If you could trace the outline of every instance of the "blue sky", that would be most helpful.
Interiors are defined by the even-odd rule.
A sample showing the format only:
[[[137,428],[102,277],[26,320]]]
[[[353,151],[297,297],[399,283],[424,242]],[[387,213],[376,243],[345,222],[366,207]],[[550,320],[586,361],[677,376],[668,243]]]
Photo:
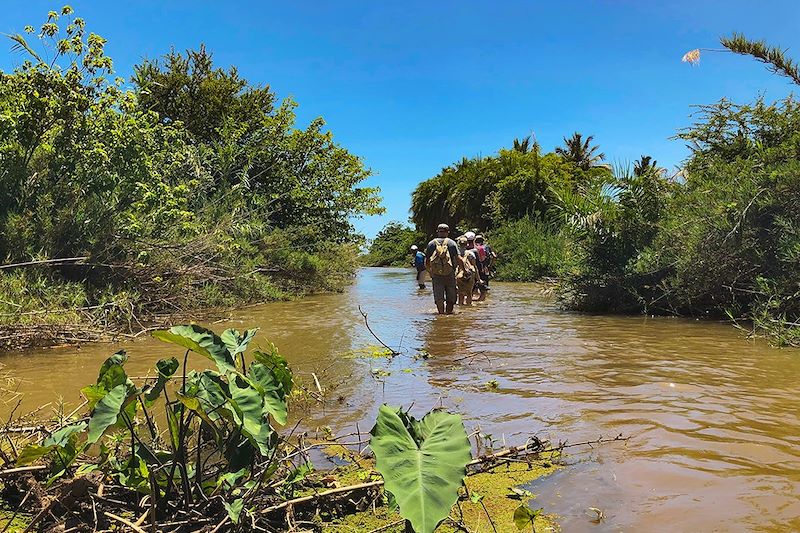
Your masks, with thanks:
[[[612,162],[627,162],[647,153],[671,168],[687,155],[682,143],[669,138],[690,123],[691,104],[710,103],[724,97],[743,103],[763,94],[769,99],[784,97],[794,88],[785,79],[769,73],[757,62],[734,54],[704,53],[700,65],[692,67],[679,61],[684,52],[697,47],[719,48],[718,37],[736,31],[791,49],[789,53],[800,60],[800,2],[794,1],[641,1],[485,2],[462,1],[454,2],[228,2],[212,1],[174,2],[71,2],[78,16],[86,18],[89,29],[108,39],[107,52],[114,58],[117,74],[127,77],[140,59],[160,56],[171,47],[186,49],[205,43],[220,65],[235,65],[252,83],[269,85],[282,97],[290,96],[299,102],[298,115],[301,124],[322,115],[338,141],[363,158],[376,174],[368,182],[381,187],[387,215],[357,221],[357,227],[371,237],[389,220],[407,220],[411,192],[417,184],[463,156],[488,155],[532,132],[547,151],[576,130],[593,136]],[[40,25],[49,10],[61,8],[61,3],[32,0],[5,2],[0,32],[20,32],[26,24]],[[10,52],[0,53],[0,68],[10,69],[20,58]]]

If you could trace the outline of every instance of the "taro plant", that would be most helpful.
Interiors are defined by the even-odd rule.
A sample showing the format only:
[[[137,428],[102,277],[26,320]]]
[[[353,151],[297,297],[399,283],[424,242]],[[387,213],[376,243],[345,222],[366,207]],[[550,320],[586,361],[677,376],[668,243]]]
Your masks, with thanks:
[[[452,507],[456,503],[466,472],[466,468],[471,459],[471,448],[460,416],[438,410],[431,411],[418,421],[402,409],[383,405],[379,410],[376,423],[371,432],[370,446],[375,454],[376,468],[384,478],[385,488],[393,497],[399,508],[399,512],[416,533],[431,533],[448,516]]]
[[[99,469],[125,487],[149,494],[160,510],[165,512],[179,503],[188,509],[194,500],[219,496],[232,522],[237,523],[248,500],[279,467],[278,438],[275,426],[285,424],[287,417],[286,396],[292,391],[293,377],[287,363],[274,348],[268,351],[252,351],[249,365],[244,355],[257,330],[241,332],[230,329],[218,336],[212,331],[192,324],[155,332],[153,337],[185,348],[182,364],[173,357],[156,362],[157,376],[143,387],[136,386],[123,369],[128,356],[122,350],[104,361],[95,383],[82,389],[90,411],[82,421],[61,428],[40,443],[23,448],[16,462],[21,466],[45,457],[51,463],[52,480],[70,472],[76,459],[93,445],[99,445],[99,460],[81,465],[79,473]],[[211,360],[217,369],[187,370],[188,356],[193,352]],[[155,407],[163,404],[164,417],[156,416]],[[158,423],[165,423],[165,431],[159,430]]]

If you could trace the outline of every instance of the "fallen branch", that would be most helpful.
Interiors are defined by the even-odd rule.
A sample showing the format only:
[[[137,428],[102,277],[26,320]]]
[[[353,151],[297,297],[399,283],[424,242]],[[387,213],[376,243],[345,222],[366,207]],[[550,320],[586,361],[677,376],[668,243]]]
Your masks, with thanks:
[[[260,514],[266,514],[292,506],[301,503],[314,500],[335,494],[349,492],[369,488],[381,486],[385,483],[383,480],[382,480],[337,488],[307,496],[296,498],[262,510]]]
[[[371,328],[368,322],[368,315],[362,310],[359,304],[358,309],[361,315],[363,316],[366,328],[375,339],[385,348],[390,351],[392,356],[395,356],[401,353],[391,348],[378,337]]]
[[[148,533],[140,527],[129,521],[121,517],[109,512],[103,512],[104,516],[121,523],[132,529],[138,533]]]
[[[4,265],[0,265],[0,270],[8,269],[27,266],[39,265],[46,264],[51,265],[74,264],[78,264],[90,258],[87,256],[81,256],[83,257],[61,258],[31,261],[11,264]]]
[[[26,472],[29,472],[45,470],[49,467],[42,465],[36,465],[34,466],[29,466],[13,468],[4,470],[0,470],[0,477]]]

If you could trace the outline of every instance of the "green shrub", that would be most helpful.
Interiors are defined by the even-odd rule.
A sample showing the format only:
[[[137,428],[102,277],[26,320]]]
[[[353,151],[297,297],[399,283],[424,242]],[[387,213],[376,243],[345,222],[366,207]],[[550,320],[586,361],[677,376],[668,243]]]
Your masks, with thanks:
[[[497,264],[497,279],[505,281],[534,281],[543,277],[555,276],[564,271],[572,260],[569,241],[565,233],[553,225],[527,218],[523,218],[500,226],[491,233],[491,246],[499,257]]]
[[[422,251],[428,242],[424,234],[398,222],[390,222],[380,231],[370,244],[369,251],[362,258],[362,263],[368,266],[382,267],[386,266],[401,267],[410,265],[412,261],[410,251],[411,245],[417,245]]]

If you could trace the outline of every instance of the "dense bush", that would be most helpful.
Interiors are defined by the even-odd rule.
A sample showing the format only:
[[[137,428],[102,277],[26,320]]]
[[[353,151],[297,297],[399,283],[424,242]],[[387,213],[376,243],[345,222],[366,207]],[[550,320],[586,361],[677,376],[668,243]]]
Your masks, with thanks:
[[[15,275],[19,279],[34,279],[48,287],[29,297],[14,288],[24,284],[4,282],[2,295],[7,323],[23,319],[14,310],[27,310],[31,301],[44,308],[91,307],[125,294],[126,311],[144,316],[192,309],[211,304],[230,304],[267,299],[298,291],[339,288],[356,266],[356,250],[362,239],[353,230],[351,218],[381,212],[376,189],[360,186],[369,173],[359,158],[335,143],[320,118],[305,128],[296,127],[293,101],[280,102],[270,88],[252,86],[233,69],[215,68],[208,51],[171,52],[161,60],[149,60],[136,67],[129,90],[122,79],[112,79],[112,60],[104,54],[104,39],[86,31],[84,22],[67,7],[60,13],[52,12],[38,31],[27,26],[26,35],[13,35],[14,48],[27,57],[12,73],[0,73],[0,257],[4,263],[40,262]],[[57,263],[40,263],[54,258],[67,259]]]
[[[771,106],[760,100],[752,105],[735,105],[725,101],[702,108],[702,120],[679,135],[696,147],[686,166],[686,183],[676,195],[667,212],[656,246],[660,264],[674,265],[674,274],[667,280],[668,299],[673,307],[691,313],[703,311],[758,319],[758,325],[769,328],[771,324],[797,322],[800,318],[800,173],[800,106],[791,98]]]
[[[700,121],[678,135],[694,148],[677,182],[666,181],[654,170],[621,178],[614,192],[587,211],[591,213],[572,228],[583,255],[578,271],[564,280],[562,297],[570,308],[597,311],[638,311],[696,316],[729,317],[754,321],[755,329],[772,334],[777,343],[798,343],[797,323],[800,319],[800,158],[800,105],[789,99],[771,106],[760,100],[752,105],[736,105],[724,100],[714,105],[701,107]],[[597,200],[603,195],[589,194]]]

